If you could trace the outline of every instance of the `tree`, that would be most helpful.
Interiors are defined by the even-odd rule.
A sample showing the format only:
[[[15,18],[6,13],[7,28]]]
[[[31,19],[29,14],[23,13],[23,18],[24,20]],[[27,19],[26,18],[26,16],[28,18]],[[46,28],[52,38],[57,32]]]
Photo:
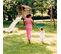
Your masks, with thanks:
[[[16,7],[17,3],[15,0],[4,0],[3,3],[3,14],[5,17],[5,19],[7,15],[8,17],[8,21],[12,21],[13,19],[14,17],[15,19],[15,15],[17,15]]]
[[[8,21],[12,21],[12,19],[14,19],[17,14],[17,8],[16,10],[17,5],[22,4],[28,5],[31,6],[31,4],[32,0],[4,0],[3,3],[3,9],[4,21],[7,15],[8,17]]]
[[[42,15],[43,17],[43,13],[47,12],[48,6],[47,2],[49,1],[47,0],[34,0],[33,4],[33,8],[31,8],[37,11],[38,10]]]
[[[57,13],[57,9],[56,11],[53,7],[57,6],[57,0],[34,0],[34,4],[33,2],[34,5],[33,5],[37,11],[38,9],[42,14],[43,17],[43,13],[47,11],[49,8],[50,6],[50,11],[49,9],[50,13],[50,17],[51,25],[51,31],[52,29],[52,18],[54,23],[54,29],[55,27],[55,22],[54,17],[56,17]],[[53,10],[54,10],[54,11],[53,12]]]
[[[50,7],[48,12],[50,16],[51,22],[51,29],[52,27],[52,20],[53,18],[54,26],[54,30],[56,26],[55,27],[55,22],[54,18],[57,17],[57,0],[51,0],[50,3]]]

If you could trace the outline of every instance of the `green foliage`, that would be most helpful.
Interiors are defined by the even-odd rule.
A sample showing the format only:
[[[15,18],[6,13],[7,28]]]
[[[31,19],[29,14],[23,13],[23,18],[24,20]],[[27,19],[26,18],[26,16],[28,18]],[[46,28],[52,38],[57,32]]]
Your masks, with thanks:
[[[5,18],[9,15],[8,14],[13,18],[15,18],[15,17],[17,14],[17,9],[16,8],[18,4],[23,4],[28,5],[32,7],[32,11],[34,15],[35,14],[37,10],[43,14],[45,11],[47,13],[48,8],[52,5],[53,6],[57,6],[57,0],[4,0],[3,3],[3,14]]]
[[[17,15],[16,7],[17,3],[15,0],[4,0],[3,3],[3,14],[6,18],[8,16],[9,18],[9,14],[11,18],[15,18],[15,15]]]
[[[47,11],[50,6],[53,5],[51,6],[56,6],[57,4],[57,0],[34,0],[33,7],[34,5],[34,9],[39,10],[42,14]]]

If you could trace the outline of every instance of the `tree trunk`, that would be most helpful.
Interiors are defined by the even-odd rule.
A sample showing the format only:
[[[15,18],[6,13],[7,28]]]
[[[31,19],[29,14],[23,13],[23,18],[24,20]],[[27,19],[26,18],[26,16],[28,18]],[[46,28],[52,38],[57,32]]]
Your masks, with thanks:
[[[52,5],[51,7],[51,11],[50,20],[50,24],[51,26],[50,31],[52,31]]]
[[[54,27],[54,31],[56,27],[54,18],[53,17]]]

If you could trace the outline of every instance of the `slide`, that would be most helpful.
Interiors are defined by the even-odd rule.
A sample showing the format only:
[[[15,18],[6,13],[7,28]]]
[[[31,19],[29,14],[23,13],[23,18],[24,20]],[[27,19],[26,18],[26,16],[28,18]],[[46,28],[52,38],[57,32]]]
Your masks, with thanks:
[[[10,32],[8,33],[12,32],[16,25],[21,19],[23,17],[19,16],[21,17],[18,16],[10,25],[9,28],[5,29],[4,32]]]

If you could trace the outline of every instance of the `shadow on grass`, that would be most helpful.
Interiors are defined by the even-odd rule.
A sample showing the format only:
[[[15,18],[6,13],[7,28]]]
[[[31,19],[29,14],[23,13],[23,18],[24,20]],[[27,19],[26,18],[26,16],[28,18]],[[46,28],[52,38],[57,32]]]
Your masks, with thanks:
[[[27,40],[22,38],[24,37],[20,38],[22,37],[15,35],[14,36],[6,37],[3,38],[4,43],[3,41],[4,46],[3,44],[4,49],[3,47],[4,54],[52,54],[52,52],[47,49],[47,45],[44,45],[43,43],[43,45],[35,43],[28,44],[26,41]]]

